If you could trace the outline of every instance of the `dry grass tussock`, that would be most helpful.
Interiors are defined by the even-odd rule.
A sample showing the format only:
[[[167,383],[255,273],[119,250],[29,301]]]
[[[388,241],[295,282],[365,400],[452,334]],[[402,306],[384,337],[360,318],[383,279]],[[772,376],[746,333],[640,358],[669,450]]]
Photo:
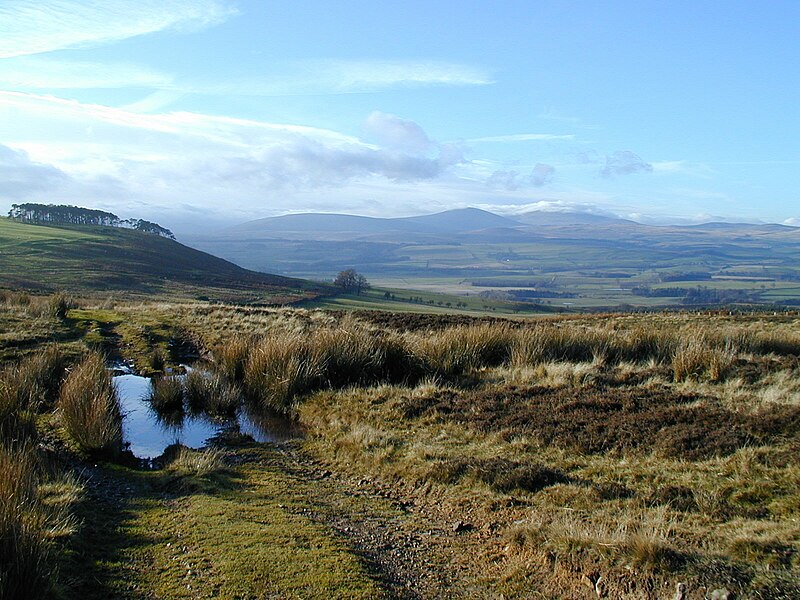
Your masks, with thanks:
[[[225,461],[225,455],[223,451],[215,448],[208,448],[201,450],[193,450],[180,445],[175,451],[167,466],[167,470],[183,476],[204,477],[214,473],[219,473],[227,470],[228,467]]]
[[[681,561],[673,539],[674,519],[663,506],[653,509],[642,509],[628,512],[620,520],[609,520],[580,511],[564,510],[538,514],[532,523],[520,525],[509,530],[507,534],[510,543],[521,549],[527,546],[549,549],[559,555],[621,562],[630,567],[647,571],[673,571]]]
[[[183,383],[186,400],[190,411],[196,414],[204,412],[212,416],[223,417],[233,416],[240,405],[242,400],[242,392],[239,386],[231,383],[225,376],[217,372],[205,372],[198,370],[193,370],[186,375]]]
[[[184,407],[184,387],[181,378],[176,376],[153,377],[151,384],[151,391],[148,399],[154,410],[158,413],[163,413],[182,412]]]
[[[792,343],[777,344],[782,328],[791,339],[792,327],[728,322],[719,327],[670,318],[646,331],[640,318],[628,320],[558,321],[525,327],[461,326],[434,332],[404,332],[401,339],[426,374],[417,385],[384,385],[313,393],[298,405],[299,417],[310,433],[307,446],[325,462],[359,477],[366,473],[428,497],[479,528],[496,527],[509,542],[501,557],[481,564],[494,574],[507,597],[531,592],[531,581],[551,577],[554,563],[566,568],[578,583],[583,572],[603,574],[608,597],[640,597],[668,580],[689,582],[691,590],[727,587],[743,598],[799,597],[800,591],[800,532],[796,525],[800,505],[798,449],[800,442],[800,359]],[[554,588],[541,587],[542,597],[553,597]],[[576,591],[563,588],[564,598]]]
[[[418,330],[400,333],[377,329],[352,317],[343,317],[333,323],[305,312],[270,311],[271,320],[261,336],[238,333],[214,351],[217,369],[227,380],[241,383],[248,396],[264,406],[281,411],[292,411],[301,397],[317,390],[407,382],[412,385],[425,376],[454,381],[465,375],[485,378],[487,369],[508,369],[501,377],[556,387],[602,384],[637,384],[639,375],[647,370],[654,386],[662,381],[667,368],[675,382],[723,383],[734,375],[745,351],[795,351],[793,344],[778,344],[776,333],[727,328],[716,330],[696,324],[649,329],[639,324],[622,328],[618,323],[544,322],[526,326],[497,323],[459,325],[432,332]]]
[[[58,293],[48,296],[37,296],[22,292],[0,290],[0,305],[24,314],[32,318],[55,318],[61,320],[65,319],[69,310],[78,306],[77,301],[72,297],[63,293]]]
[[[42,493],[41,471],[35,448],[32,444],[16,444],[12,447],[0,443],[0,599],[39,598],[45,597],[51,588],[54,569],[52,558],[53,542],[55,537],[72,529],[72,523],[64,508],[75,500],[76,486],[64,484],[60,486],[61,499],[52,497],[57,485],[50,483],[49,498]]]
[[[0,372],[0,439],[10,439],[29,437],[35,432],[34,422],[36,414],[41,410],[52,406],[57,398],[59,388],[65,372],[65,358],[57,346],[51,345],[13,365],[8,366]]]
[[[109,373],[106,369],[104,356],[94,352],[87,355],[67,376],[62,386],[57,406],[61,424],[67,436],[80,450],[94,454],[115,455],[122,447],[122,418],[120,404]]]
[[[264,337],[253,344],[244,367],[243,385],[249,398],[265,408],[285,412],[293,410],[294,404],[298,398],[316,390],[330,388],[338,389],[354,385],[371,385],[418,379],[422,374],[420,367],[397,335],[376,333],[352,321],[345,321],[337,328],[319,328],[302,335],[294,333],[275,334]],[[223,372],[230,371],[223,366]]]

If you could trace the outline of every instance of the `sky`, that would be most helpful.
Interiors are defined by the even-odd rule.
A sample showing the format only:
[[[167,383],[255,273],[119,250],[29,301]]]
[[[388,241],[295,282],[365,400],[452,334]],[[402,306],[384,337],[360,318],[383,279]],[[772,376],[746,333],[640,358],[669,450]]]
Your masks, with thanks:
[[[22,202],[69,204],[109,210],[123,217],[146,218],[184,232],[292,212],[337,212],[376,216],[404,216],[472,206],[511,216],[531,210],[570,210],[620,216],[649,223],[685,223],[722,220],[800,224],[800,3],[794,1],[545,1],[403,0],[273,2],[266,0],[0,0],[0,212]]]

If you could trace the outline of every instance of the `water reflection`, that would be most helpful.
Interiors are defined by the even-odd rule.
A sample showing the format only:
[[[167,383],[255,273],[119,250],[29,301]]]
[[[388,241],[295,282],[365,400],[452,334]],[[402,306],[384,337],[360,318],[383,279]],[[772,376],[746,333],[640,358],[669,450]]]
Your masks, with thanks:
[[[152,389],[151,379],[130,374],[122,374],[113,377],[125,417],[122,422],[124,439],[135,456],[142,458],[153,458],[161,455],[167,446],[177,443],[193,448],[203,447],[211,438],[239,433],[251,436],[256,442],[283,442],[302,435],[298,425],[283,417],[260,415],[242,408],[235,418],[221,420],[209,418],[206,414],[185,414],[182,410],[159,415],[147,401]]]

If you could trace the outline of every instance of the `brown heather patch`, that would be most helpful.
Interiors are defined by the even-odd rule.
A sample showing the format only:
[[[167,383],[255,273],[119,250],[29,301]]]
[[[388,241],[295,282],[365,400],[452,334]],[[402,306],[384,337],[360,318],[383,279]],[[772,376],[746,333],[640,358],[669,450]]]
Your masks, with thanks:
[[[538,464],[525,463],[497,457],[490,459],[448,459],[434,464],[430,471],[429,478],[435,481],[452,484],[457,482],[461,479],[469,477],[486,484],[498,492],[505,493],[516,491],[536,492],[547,487],[560,483],[569,483],[569,478],[563,472]]]
[[[477,390],[462,392],[451,390],[436,391],[430,395],[402,398],[401,408],[406,418],[429,416],[439,420],[456,422],[480,431],[505,433],[508,438],[518,435],[532,436],[542,444],[589,453],[634,449],[654,450],[667,456],[692,460],[728,455],[745,446],[774,440],[780,437],[795,437],[800,430],[800,407],[772,406],[751,414],[736,413],[720,406],[714,400],[691,394],[677,394],[667,389],[609,388],[553,389],[541,387],[509,387],[498,390]]]

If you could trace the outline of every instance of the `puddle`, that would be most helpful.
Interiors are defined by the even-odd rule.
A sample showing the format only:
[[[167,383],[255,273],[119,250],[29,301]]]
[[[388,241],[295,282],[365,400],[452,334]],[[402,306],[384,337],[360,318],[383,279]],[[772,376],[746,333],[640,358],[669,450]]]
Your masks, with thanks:
[[[173,418],[162,418],[152,408],[147,400],[151,389],[151,379],[127,373],[114,376],[113,380],[116,387],[123,411],[123,439],[136,457],[148,459],[160,456],[169,444],[179,443],[192,448],[202,448],[212,438],[222,433],[240,433],[248,435],[260,443],[285,441],[301,436],[299,427],[287,419],[277,416],[255,415],[241,408],[237,418],[225,421],[213,420],[204,415],[193,415],[189,413]]]

